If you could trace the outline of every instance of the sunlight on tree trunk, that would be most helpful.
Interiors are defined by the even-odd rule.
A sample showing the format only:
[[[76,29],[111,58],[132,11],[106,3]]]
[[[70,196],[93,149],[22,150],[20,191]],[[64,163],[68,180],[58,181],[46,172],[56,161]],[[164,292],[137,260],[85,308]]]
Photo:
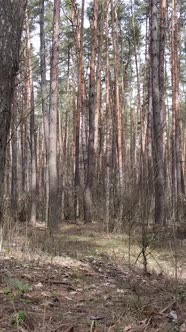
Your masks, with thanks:
[[[59,49],[59,35],[60,13],[60,0],[54,0],[53,19],[53,31],[51,53],[50,81],[50,101],[49,124],[49,207],[48,226],[51,232],[58,227],[59,219],[59,210],[58,205],[59,201],[58,196],[58,188],[57,165],[57,125],[58,103],[59,92],[58,81],[58,71]]]

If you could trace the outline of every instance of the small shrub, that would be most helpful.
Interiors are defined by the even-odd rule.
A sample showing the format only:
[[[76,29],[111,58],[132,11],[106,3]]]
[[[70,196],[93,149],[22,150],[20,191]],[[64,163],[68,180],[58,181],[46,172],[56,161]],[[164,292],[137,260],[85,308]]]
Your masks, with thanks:
[[[3,293],[8,296],[11,297],[16,293],[18,292],[22,294],[24,294],[28,292],[32,289],[31,285],[28,284],[23,281],[16,278],[8,277],[6,279],[7,286],[8,287],[4,288]]]
[[[15,324],[19,326],[20,325],[22,325],[24,321],[27,316],[27,314],[25,310],[19,310],[14,316],[12,320],[12,325],[16,325]]]

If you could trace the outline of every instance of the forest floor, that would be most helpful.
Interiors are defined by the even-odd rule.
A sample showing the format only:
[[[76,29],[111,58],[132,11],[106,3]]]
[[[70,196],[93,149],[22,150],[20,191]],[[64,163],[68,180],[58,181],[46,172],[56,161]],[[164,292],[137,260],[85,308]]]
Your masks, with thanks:
[[[141,251],[140,241],[134,233],[131,237],[130,249],[128,235],[105,234],[102,224],[85,225],[63,224],[59,232],[52,237],[48,236],[45,228],[40,225],[34,228],[21,225],[11,229],[0,255],[0,332],[32,332],[94,332],[129,332],[158,331],[165,332],[178,331],[182,332],[186,331],[186,259],[185,252],[186,246],[184,242],[175,249],[171,241],[164,242],[161,246],[156,243],[146,250],[148,273],[144,274],[144,266]],[[175,268],[177,272],[177,278],[175,278]]]

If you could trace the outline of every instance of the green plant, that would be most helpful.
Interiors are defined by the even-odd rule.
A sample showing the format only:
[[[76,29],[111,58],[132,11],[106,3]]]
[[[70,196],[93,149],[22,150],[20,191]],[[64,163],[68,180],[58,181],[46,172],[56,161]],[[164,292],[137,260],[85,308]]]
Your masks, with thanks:
[[[27,316],[27,314],[25,310],[19,310],[17,313],[16,311],[12,319],[12,325],[15,325],[16,323],[17,327],[18,327],[23,324],[24,321]]]
[[[12,290],[8,287],[7,287],[3,289],[3,294],[8,296],[8,295],[12,293]]]
[[[19,310],[16,315],[17,317],[16,316],[17,321],[21,324],[25,319],[27,315],[25,311],[23,310]]]
[[[30,291],[32,287],[28,284],[23,281],[16,278],[14,278],[11,276],[7,275],[5,280],[7,285],[8,286],[4,289],[4,293],[7,294],[9,294],[16,290],[17,290],[23,294]]]
[[[6,280],[7,288],[6,286],[3,290],[3,294],[7,297],[8,300],[12,301],[16,296],[20,294],[24,294],[30,291],[32,287],[28,284],[24,282],[23,281],[12,277],[7,277]],[[23,300],[24,302],[24,299]]]
[[[31,290],[31,286],[28,284],[23,282],[23,281],[16,279],[15,280],[15,289],[19,290],[20,292],[24,294],[25,293],[30,291]]]
[[[14,295],[12,289],[9,287],[7,287],[3,289],[3,293],[7,299],[11,301],[13,299]]]

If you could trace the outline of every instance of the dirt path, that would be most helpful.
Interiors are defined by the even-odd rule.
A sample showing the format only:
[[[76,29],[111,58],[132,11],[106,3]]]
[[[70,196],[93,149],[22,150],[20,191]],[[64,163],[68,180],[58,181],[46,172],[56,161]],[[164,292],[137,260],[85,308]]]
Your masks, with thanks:
[[[158,275],[154,273],[144,276],[139,267],[128,268],[127,259],[121,258],[120,252],[116,250],[123,243],[123,239],[113,236],[108,238],[93,226],[85,229],[83,225],[79,226],[64,225],[60,236],[59,234],[52,240],[47,237],[44,231],[37,231],[37,236],[32,233],[32,240],[26,246],[22,244],[22,252],[18,248],[2,253],[0,260],[0,331],[45,332],[72,331],[77,332],[102,331],[126,331],[130,332],[141,331],[180,331],[184,332],[183,327],[184,319],[186,290],[184,281],[175,286],[175,281],[162,273]],[[175,291],[176,287],[178,300],[175,305]],[[21,244],[21,234],[16,242]],[[97,324],[94,330],[93,324]]]

